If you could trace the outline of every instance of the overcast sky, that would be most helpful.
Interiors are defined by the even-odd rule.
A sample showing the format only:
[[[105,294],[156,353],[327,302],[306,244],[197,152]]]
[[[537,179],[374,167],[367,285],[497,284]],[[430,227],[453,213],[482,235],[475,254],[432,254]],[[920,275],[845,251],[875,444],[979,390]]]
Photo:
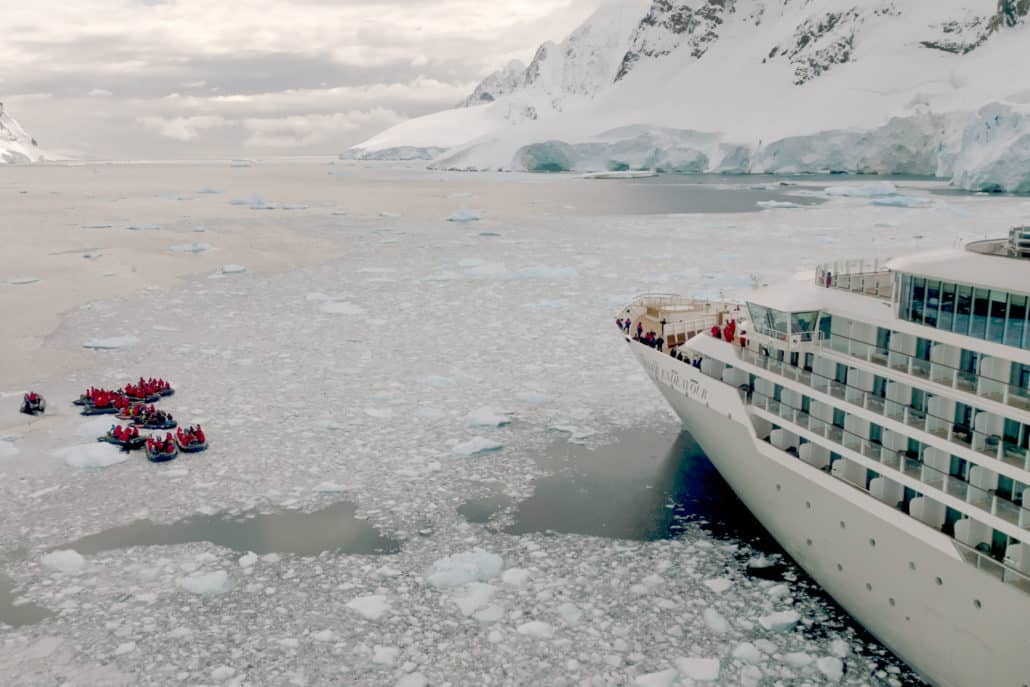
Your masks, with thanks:
[[[194,158],[336,153],[401,120],[453,106],[470,92],[481,78],[514,57],[528,62],[539,42],[561,39],[592,12],[601,0],[3,0],[0,12],[0,101],[45,150],[82,158],[117,159]]]

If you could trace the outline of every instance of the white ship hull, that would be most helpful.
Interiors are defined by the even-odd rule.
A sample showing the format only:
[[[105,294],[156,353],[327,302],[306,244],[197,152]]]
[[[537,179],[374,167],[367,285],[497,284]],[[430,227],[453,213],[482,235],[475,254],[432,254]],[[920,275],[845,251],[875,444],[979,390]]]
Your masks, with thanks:
[[[739,497],[795,561],[872,634],[937,687],[1028,687],[1030,683],[1030,646],[1026,631],[1030,623],[1030,598],[1016,588],[995,579],[962,560],[948,537],[759,439],[749,419],[749,411],[736,389],[704,375],[697,369],[631,340],[632,350],[717,469]]]

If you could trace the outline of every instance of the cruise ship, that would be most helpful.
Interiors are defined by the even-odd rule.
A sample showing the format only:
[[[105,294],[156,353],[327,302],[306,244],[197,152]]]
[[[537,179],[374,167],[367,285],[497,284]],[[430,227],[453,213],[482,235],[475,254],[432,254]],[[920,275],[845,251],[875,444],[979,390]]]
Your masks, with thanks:
[[[667,294],[641,295],[618,314],[622,334],[639,361],[735,493],[795,561],[868,630],[932,684],[941,687],[1030,687],[1030,354],[1030,226],[1002,238],[883,262],[861,260],[832,263],[780,285],[756,288],[733,302],[695,300]]]

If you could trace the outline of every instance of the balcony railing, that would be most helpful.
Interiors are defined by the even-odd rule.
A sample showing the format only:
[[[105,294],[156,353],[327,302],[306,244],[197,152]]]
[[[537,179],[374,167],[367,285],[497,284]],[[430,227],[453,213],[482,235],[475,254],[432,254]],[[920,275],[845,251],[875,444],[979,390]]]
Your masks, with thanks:
[[[912,456],[906,451],[897,451],[838,425],[818,418],[803,410],[755,390],[751,395],[751,404],[816,435],[862,455],[919,482],[927,487],[948,494],[977,508],[988,512],[1017,527],[1030,529],[1030,511],[990,490],[981,489],[958,476],[939,470]]]
[[[898,351],[881,348],[834,332],[828,341],[822,340],[822,346],[839,353],[867,361],[892,370],[924,379],[1017,408],[1030,411],[1030,387],[1015,385],[954,367],[943,363],[916,358]]]
[[[772,373],[797,382],[813,389],[895,421],[903,423],[910,428],[923,431],[967,449],[975,450],[981,455],[1004,462],[1019,469],[1030,470],[1030,452],[999,437],[975,430],[971,425],[957,422],[952,418],[941,417],[922,409],[903,404],[872,392],[846,385],[812,371],[807,371],[771,357],[742,348],[740,358]]]

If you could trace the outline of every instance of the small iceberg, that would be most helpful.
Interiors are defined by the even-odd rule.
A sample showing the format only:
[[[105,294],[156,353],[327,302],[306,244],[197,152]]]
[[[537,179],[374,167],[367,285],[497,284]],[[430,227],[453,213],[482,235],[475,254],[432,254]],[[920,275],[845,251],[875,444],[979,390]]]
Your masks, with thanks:
[[[633,179],[654,177],[658,176],[658,172],[651,170],[622,170],[620,171],[611,171],[595,172],[583,174],[580,178],[585,179],[597,180],[612,179]]]
[[[763,208],[772,209],[800,208],[804,206],[797,203],[786,201],[767,200],[769,201],[758,201],[756,205]]]
[[[825,194],[832,197],[863,197],[870,198],[884,196],[891,196],[897,194],[897,188],[892,182],[886,182],[846,184],[828,187],[824,191]]]
[[[92,339],[82,344],[83,348],[98,350],[112,350],[125,348],[133,345],[139,342],[138,337],[132,336],[122,336],[120,337],[115,337],[99,339]]]
[[[446,221],[456,223],[465,223],[478,221],[482,219],[482,214],[480,211],[464,209],[458,209],[446,218]]]
[[[11,285],[26,285],[36,283],[40,281],[40,279],[36,277],[25,276],[23,277],[14,277],[7,280],[7,283]]]
[[[452,450],[455,454],[463,456],[471,456],[499,451],[503,448],[503,444],[483,437],[473,437],[473,438],[455,445]]]
[[[178,244],[171,246],[170,251],[178,253],[186,253],[197,254],[209,251],[212,247],[210,244],[197,242]]]
[[[930,199],[899,195],[887,196],[874,198],[869,201],[869,205],[876,206],[908,208],[923,208],[930,207],[934,204]]]
[[[222,266],[221,271],[222,274],[237,274],[244,273],[248,270],[245,266],[236,264],[227,264]]]

